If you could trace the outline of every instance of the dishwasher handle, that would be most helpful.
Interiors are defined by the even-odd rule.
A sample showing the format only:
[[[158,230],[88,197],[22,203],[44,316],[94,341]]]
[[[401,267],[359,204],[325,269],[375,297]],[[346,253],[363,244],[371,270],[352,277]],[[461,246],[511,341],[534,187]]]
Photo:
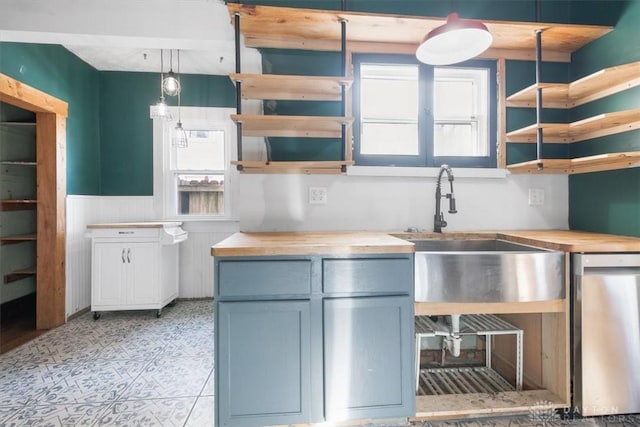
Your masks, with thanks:
[[[574,273],[580,275],[584,274],[585,270],[593,268],[621,267],[636,268],[640,268],[640,253],[610,253],[602,254],[576,254],[573,256],[574,264]]]

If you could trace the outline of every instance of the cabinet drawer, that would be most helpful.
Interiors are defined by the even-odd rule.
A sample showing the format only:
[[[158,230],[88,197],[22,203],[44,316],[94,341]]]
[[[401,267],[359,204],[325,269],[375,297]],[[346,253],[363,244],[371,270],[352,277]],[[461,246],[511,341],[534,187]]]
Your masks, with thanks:
[[[258,260],[254,261],[242,260],[244,261],[219,261],[218,268],[217,295],[224,297],[251,296],[269,296],[311,294],[311,260],[286,260],[280,261],[266,260],[262,261]]]
[[[409,294],[413,286],[413,264],[411,258],[364,258],[360,259],[323,259],[323,293],[384,293]]]

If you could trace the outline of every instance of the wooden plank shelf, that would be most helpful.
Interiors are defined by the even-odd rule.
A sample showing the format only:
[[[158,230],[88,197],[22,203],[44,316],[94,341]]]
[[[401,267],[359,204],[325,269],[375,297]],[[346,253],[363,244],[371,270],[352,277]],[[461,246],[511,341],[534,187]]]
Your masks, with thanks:
[[[636,86],[640,85],[640,61],[603,69],[570,83],[546,83],[534,84],[506,98],[506,107],[515,107],[536,108],[536,92],[538,88],[542,88],[543,100],[543,107],[554,108],[572,108]]]
[[[347,43],[351,52],[382,53],[415,53],[416,48],[429,31],[445,23],[446,17],[430,17],[367,13],[333,10],[324,10],[248,5],[228,2],[227,7],[232,18],[237,13],[240,17],[240,27],[246,46],[251,47],[339,51],[341,35],[340,21],[347,21]],[[492,46],[480,57],[531,60],[535,59],[535,30],[544,30],[544,60],[569,62],[571,54],[585,45],[611,31],[613,27],[603,26],[504,21],[483,21],[493,36]]]
[[[293,116],[271,115],[239,115],[235,114],[230,116],[234,122],[243,124],[242,131],[244,136],[298,137],[319,138],[340,138],[342,133],[342,123],[350,126],[353,121],[353,117],[325,116]]]
[[[7,284],[19,280],[36,275],[36,267],[30,267],[30,268],[18,270],[9,273],[4,276],[4,283]]]
[[[241,95],[243,99],[280,100],[323,101],[341,101],[342,87],[350,88],[353,79],[341,77],[309,76],[256,74],[243,74],[235,73],[230,75],[230,79],[234,82],[242,82],[242,88]]]
[[[10,236],[0,237],[0,243],[1,245],[21,243],[24,242],[32,241],[36,241],[37,240],[37,236],[35,233],[33,234],[18,235]]]
[[[22,200],[18,199],[11,199],[7,200],[0,200],[0,211],[6,211],[27,210],[31,210],[36,209],[37,200],[25,199]]]
[[[560,174],[574,174],[621,169],[640,166],[640,151],[638,152],[630,152],[610,153],[571,159],[548,159],[534,160],[510,165],[506,168],[513,173],[519,173]],[[542,164],[542,170],[537,166]]]
[[[34,122],[20,122],[4,121],[0,121],[0,126],[17,127],[30,127],[35,129],[36,123]]]
[[[353,161],[272,161],[268,162],[264,161],[232,161],[231,163],[235,165],[241,166],[241,172],[246,173],[264,174],[275,173],[280,174],[285,173],[308,174],[339,174],[344,173],[343,168],[353,164]]]
[[[571,123],[547,123],[535,124],[516,130],[506,133],[507,142],[536,143],[537,128],[543,128],[543,141],[550,143],[569,143],[582,141],[594,138],[628,131],[640,128],[640,109],[634,109],[615,112],[605,113],[582,120]]]
[[[0,161],[0,164],[7,165],[30,166],[36,166],[37,162],[36,161],[18,160],[2,160],[4,161]]]

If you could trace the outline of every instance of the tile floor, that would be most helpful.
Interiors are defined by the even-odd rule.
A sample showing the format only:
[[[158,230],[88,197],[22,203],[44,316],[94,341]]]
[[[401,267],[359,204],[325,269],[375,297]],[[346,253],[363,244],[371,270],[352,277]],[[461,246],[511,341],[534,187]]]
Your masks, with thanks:
[[[157,319],[154,311],[116,312],[105,313],[100,320],[94,321],[90,313],[80,316],[20,347],[0,356],[0,426],[169,426],[198,427],[213,426],[214,415],[213,348],[213,304],[211,300],[179,301],[176,306],[164,309],[162,317]],[[419,423],[420,427],[489,427],[578,426],[625,427],[640,426],[640,415],[590,419],[549,420],[526,416],[494,418],[475,420]]]

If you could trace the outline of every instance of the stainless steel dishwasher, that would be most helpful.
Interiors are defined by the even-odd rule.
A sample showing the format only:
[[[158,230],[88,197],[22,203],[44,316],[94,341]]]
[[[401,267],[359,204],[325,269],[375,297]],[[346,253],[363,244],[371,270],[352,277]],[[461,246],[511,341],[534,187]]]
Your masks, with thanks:
[[[573,367],[574,407],[584,416],[590,416],[635,413],[640,412],[640,254],[575,254],[573,258],[574,286],[572,293],[573,341]]]

